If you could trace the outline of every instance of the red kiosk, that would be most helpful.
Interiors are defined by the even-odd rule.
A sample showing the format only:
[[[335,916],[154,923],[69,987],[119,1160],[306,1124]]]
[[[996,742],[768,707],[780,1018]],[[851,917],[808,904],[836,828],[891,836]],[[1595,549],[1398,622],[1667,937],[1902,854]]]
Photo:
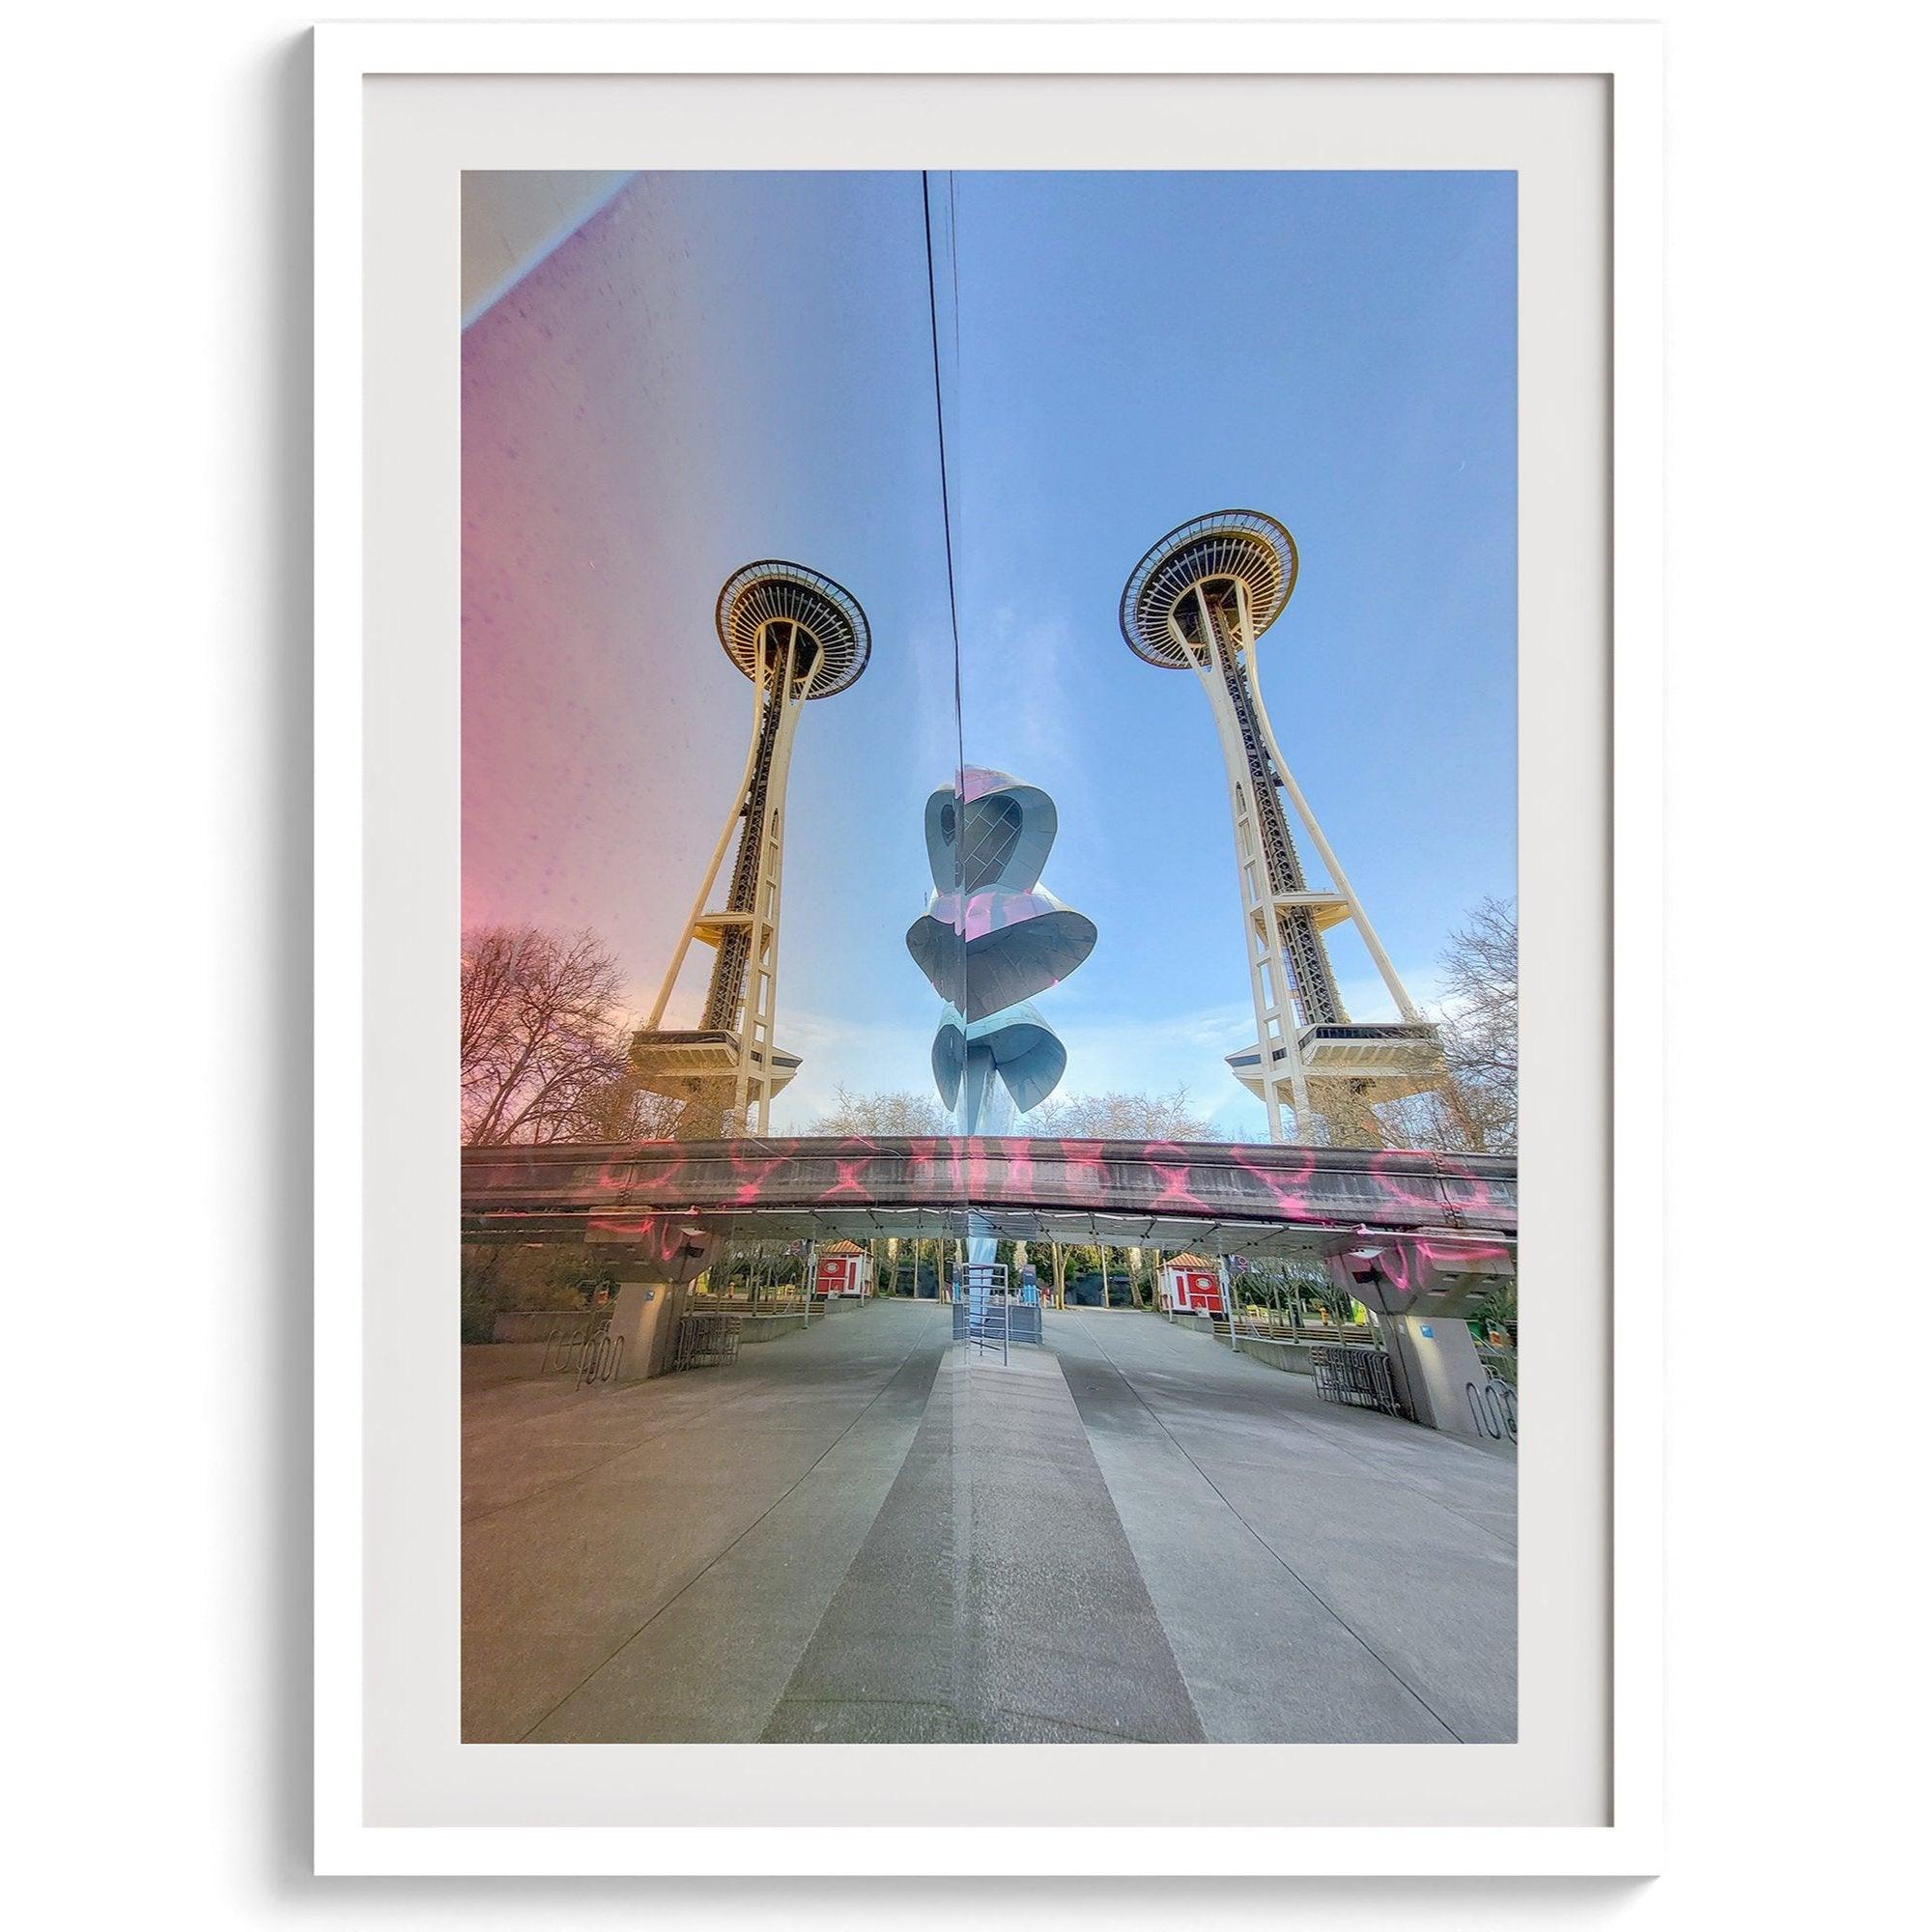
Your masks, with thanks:
[[[1224,1312],[1225,1298],[1219,1264],[1208,1258],[1184,1253],[1165,1263],[1160,1271],[1160,1298],[1163,1311],[1219,1314]]]
[[[843,1238],[821,1245],[816,1252],[814,1274],[814,1292],[818,1296],[864,1297],[870,1293],[870,1258],[856,1244]]]

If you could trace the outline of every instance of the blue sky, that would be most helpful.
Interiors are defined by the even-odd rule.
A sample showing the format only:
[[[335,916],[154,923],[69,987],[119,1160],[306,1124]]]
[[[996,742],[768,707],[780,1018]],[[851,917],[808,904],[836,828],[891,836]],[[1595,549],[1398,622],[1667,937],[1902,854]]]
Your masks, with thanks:
[[[967,760],[1008,769],[1055,794],[1062,830],[1044,882],[1099,926],[1091,961],[1040,1003],[1069,1048],[1065,1092],[1190,1087],[1197,1105],[1231,1131],[1262,1122],[1220,1061],[1253,1037],[1223,773],[1204,696],[1191,678],[1134,659],[1117,630],[1120,587],[1144,550],[1179,521],[1228,505],[1264,509],[1290,526],[1302,556],[1298,589],[1258,652],[1263,685],[1282,746],[1412,992],[1427,1000],[1447,934],[1480,897],[1515,894],[1515,177],[1491,173],[957,175],[956,345],[944,224],[941,294]],[[802,1129],[835,1087],[924,1089],[935,1002],[902,945],[927,886],[919,810],[952,768],[952,681],[919,179],[916,175],[642,175],[466,334],[466,909],[597,928],[615,944],[647,1006],[742,761],[750,696],[709,632],[717,584],[751,557],[794,556],[844,582],[869,612],[875,646],[865,678],[805,718],[792,775],[779,1037],[807,1059],[774,1121]],[[1348,928],[1329,939],[1350,1011],[1369,1019],[1390,1010]],[[696,1009],[706,954],[687,969],[672,1014]]]

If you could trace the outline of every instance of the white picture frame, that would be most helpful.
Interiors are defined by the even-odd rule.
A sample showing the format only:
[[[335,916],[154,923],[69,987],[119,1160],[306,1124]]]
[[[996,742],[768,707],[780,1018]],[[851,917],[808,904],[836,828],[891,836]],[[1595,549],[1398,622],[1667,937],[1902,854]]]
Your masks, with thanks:
[[[368,1339],[356,1286],[373,1237],[363,1210],[371,1151],[365,1060],[367,704],[362,639],[371,601],[386,593],[364,574],[364,90],[384,75],[838,74],[1147,75],[1219,73],[1235,56],[1230,27],[1143,20],[323,26],[316,37],[316,1867],[327,1873],[1650,1874],[1659,1868],[1662,1841],[1662,1397],[1649,1338],[1662,1320],[1662,478],[1661,35],[1638,25],[1238,23],[1240,64],[1249,72],[1311,75],[1602,75],[1611,95],[1613,1279],[1609,1517],[1611,1804],[1601,1826],[1101,1826],[1004,1833],[991,1855],[954,1827],[885,1824],[710,1826],[372,1823],[364,1806],[365,1515],[372,1474],[364,1408]]]

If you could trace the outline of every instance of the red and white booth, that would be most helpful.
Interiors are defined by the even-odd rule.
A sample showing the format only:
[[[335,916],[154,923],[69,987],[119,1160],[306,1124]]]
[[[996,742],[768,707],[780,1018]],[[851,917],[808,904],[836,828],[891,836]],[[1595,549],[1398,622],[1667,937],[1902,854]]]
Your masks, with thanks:
[[[1220,1264],[1212,1260],[1185,1253],[1164,1264],[1160,1272],[1160,1298],[1163,1311],[1218,1314],[1225,1311],[1225,1295]]]
[[[850,1241],[838,1240],[820,1246],[816,1253],[814,1271],[814,1293],[820,1296],[863,1297],[870,1293],[870,1261],[866,1252]]]

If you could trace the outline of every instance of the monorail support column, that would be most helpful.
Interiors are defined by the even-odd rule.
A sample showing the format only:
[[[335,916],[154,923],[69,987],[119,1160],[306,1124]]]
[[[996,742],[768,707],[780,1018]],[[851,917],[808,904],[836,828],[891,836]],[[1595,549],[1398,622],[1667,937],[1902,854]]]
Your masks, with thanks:
[[[1481,1391],[1489,1380],[1464,1320],[1451,1313],[1389,1313],[1384,1316],[1382,1324],[1392,1360],[1416,1420],[1424,1426],[1478,1439],[1485,1438],[1469,1401],[1468,1390]]]
[[[622,1350],[614,1378],[628,1383],[666,1374],[671,1365],[671,1346],[690,1288],[661,1280],[620,1281],[613,1302],[609,1334],[613,1341],[621,1343]]]
[[[1337,1283],[1375,1312],[1386,1345],[1395,1390],[1418,1425],[1479,1440],[1489,1439],[1478,1419],[1476,1400],[1489,1380],[1463,1312],[1465,1300],[1488,1277],[1454,1264],[1444,1267],[1427,1245],[1396,1237],[1370,1250],[1357,1250],[1330,1258],[1329,1268]]]

